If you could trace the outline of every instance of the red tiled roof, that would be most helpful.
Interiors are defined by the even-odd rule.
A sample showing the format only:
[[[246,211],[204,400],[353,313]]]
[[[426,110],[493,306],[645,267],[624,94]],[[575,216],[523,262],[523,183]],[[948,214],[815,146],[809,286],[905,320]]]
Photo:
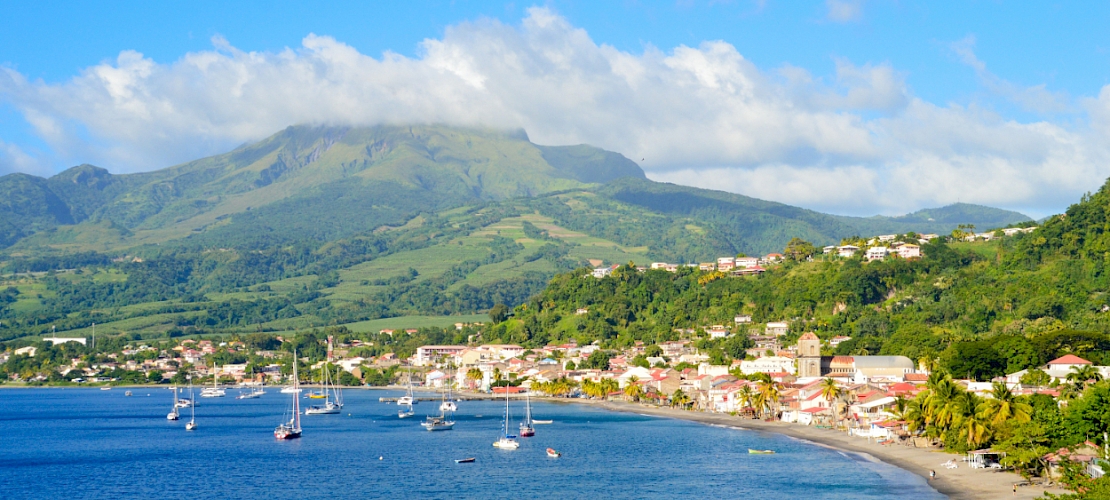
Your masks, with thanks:
[[[802,412],[814,414],[824,412],[830,410],[827,408],[821,408],[817,407],[819,408],[812,408],[801,410],[800,411]]]
[[[819,338],[812,332],[807,332],[800,337],[799,336],[799,340],[819,340]]]
[[[1061,364],[1075,365],[1078,364],[1088,365],[1093,364],[1089,361],[1074,355],[1069,354],[1049,362],[1048,365]]]
[[[903,382],[893,384],[889,387],[889,391],[893,393],[900,392],[907,392],[915,390],[917,388],[912,384]]]
[[[834,356],[831,361],[833,363],[854,363],[854,358],[851,356]]]
[[[903,376],[906,381],[928,381],[928,374],[908,373]]]

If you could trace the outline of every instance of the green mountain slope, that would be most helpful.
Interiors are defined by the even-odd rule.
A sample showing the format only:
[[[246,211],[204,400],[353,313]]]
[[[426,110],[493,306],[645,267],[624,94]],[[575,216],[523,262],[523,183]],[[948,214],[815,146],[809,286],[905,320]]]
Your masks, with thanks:
[[[27,176],[6,176],[0,184],[0,190],[21,194],[18,205],[0,207],[7,226],[5,244],[48,227],[75,223],[109,221],[135,233],[127,244],[159,243],[228,225],[211,239],[260,237],[259,245],[276,238],[295,239],[305,236],[327,239],[353,234],[387,224],[401,223],[423,210],[437,210],[477,202],[530,196],[579,187],[625,175],[643,176],[638,166],[621,156],[586,146],[541,148],[529,142],[523,133],[432,126],[352,128],[297,126],[228,153],[153,172],[114,176],[92,166],[76,167],[45,181]],[[45,236],[25,246],[51,245],[52,239]],[[261,215],[247,213],[262,209]]]
[[[87,164],[45,179],[24,175],[0,176],[0,246],[1,290],[11,290],[0,297],[0,339],[40,334],[50,325],[79,333],[97,322],[99,331],[149,334],[175,330],[229,332],[257,330],[279,331],[337,324],[360,324],[390,317],[472,315],[500,302],[517,305],[541,290],[554,274],[581,267],[630,262],[699,262],[730,254],[778,252],[794,236],[823,245],[847,236],[907,232],[947,232],[960,223],[987,229],[994,221],[1023,216],[984,208],[936,209],[929,214],[946,213],[944,220],[840,217],[733,194],[651,182],[636,164],[620,155],[584,145],[552,147],[532,144],[524,133],[433,126],[349,128],[297,126],[231,152],[148,173],[117,175]]]

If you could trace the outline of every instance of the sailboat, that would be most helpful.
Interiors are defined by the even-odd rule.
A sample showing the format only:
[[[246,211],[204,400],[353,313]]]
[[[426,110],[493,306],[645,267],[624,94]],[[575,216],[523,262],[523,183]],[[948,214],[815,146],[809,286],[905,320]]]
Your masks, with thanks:
[[[213,366],[213,386],[202,389],[201,396],[203,398],[223,397],[227,394],[224,389],[218,386],[218,372]]]
[[[426,417],[426,420],[421,425],[429,431],[438,431],[451,430],[455,422],[447,417],[447,413],[445,410],[446,397],[444,392],[443,400],[440,406],[440,414],[438,417],[430,416]]]
[[[190,404],[191,414],[191,420],[187,423],[185,427],[186,431],[192,431],[196,429],[197,425],[195,421],[195,406]],[[190,378],[190,401],[193,400],[193,391]]]
[[[253,388],[248,392],[241,392],[235,399],[251,399],[258,398],[265,394],[264,383],[254,388]]]
[[[177,395],[177,387],[174,385],[173,390],[174,399],[171,412],[167,414],[166,418],[171,421],[175,421],[179,419],[179,415],[178,406],[179,403]]]
[[[453,399],[451,393],[451,379],[448,378],[444,380],[446,395],[440,406],[440,410],[446,412],[456,412],[458,408],[456,403]]]
[[[338,366],[337,373],[334,383],[330,380],[330,370],[328,370],[328,364],[330,361],[330,336],[329,338],[329,347],[327,359],[321,368],[323,383],[322,393],[325,400],[324,405],[314,405],[304,411],[306,415],[330,414],[339,414],[342,407],[341,397],[337,386],[338,382]],[[315,394],[309,396],[315,398]]]
[[[409,406],[411,410],[411,406],[417,403],[413,396],[411,376],[411,372],[407,372],[407,390],[406,395],[399,398],[396,404],[403,406]]]
[[[511,435],[508,433],[509,427],[509,395],[508,386],[505,386],[505,392],[506,396],[505,415],[503,426],[503,431],[502,436],[492,445],[495,447],[506,450],[514,450],[519,447],[519,443],[516,439],[516,436]]]
[[[529,393],[526,393],[526,407],[524,420],[519,424],[519,433],[520,437],[530,437],[535,435],[535,428],[534,430],[531,414]]]
[[[284,423],[275,428],[274,435],[276,439],[283,440],[295,439],[301,437],[300,412],[299,401],[297,396],[298,388],[296,351],[294,349],[293,358],[293,377],[292,386],[294,390],[292,393],[292,418],[288,423]]]

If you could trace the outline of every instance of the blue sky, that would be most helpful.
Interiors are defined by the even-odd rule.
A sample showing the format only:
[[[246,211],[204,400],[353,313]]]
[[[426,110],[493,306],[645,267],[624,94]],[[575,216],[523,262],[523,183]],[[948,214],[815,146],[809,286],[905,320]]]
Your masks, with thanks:
[[[1107,177],[1103,104],[1099,94],[1110,82],[1110,3],[841,1],[785,2],[720,2],[359,2],[77,2],[53,5],[6,2],[0,27],[0,101],[0,172],[27,171],[45,176],[80,162],[96,163],[117,172],[149,170],[218,152],[300,121],[359,124],[411,120],[526,127],[538,143],[590,143],[646,159],[643,166],[655,179],[722,189],[839,213],[897,213],[962,200],[1020,209],[1036,216],[1060,210],[1083,192],[1097,189]],[[253,94],[297,95],[298,90],[265,83],[265,74],[307,79],[313,64],[348,68],[304,81],[302,87],[324,83],[372,104],[353,117],[328,108],[319,91],[304,95],[316,111],[283,109],[285,102],[254,99],[239,119],[216,115],[237,97],[179,91],[183,81],[219,88],[228,78],[190,60],[216,58],[232,74],[248,73]],[[392,89],[407,78],[424,79],[432,69],[459,77],[461,83],[423,89],[437,105],[403,101]],[[586,92],[594,101],[567,98],[535,106],[526,89],[538,83],[566,93]],[[542,78],[500,60],[522,42]],[[111,95],[113,68],[129,75],[125,96]],[[663,151],[652,133],[667,125],[676,142]],[[362,61],[326,56],[335,48],[357,52]],[[712,123],[713,136],[689,150],[687,135],[702,137]],[[575,121],[575,116],[609,123],[603,131]],[[449,53],[471,62],[466,68],[451,67]],[[635,78],[619,70],[621,60],[637,66]],[[658,82],[650,88],[639,82],[647,72]],[[386,53],[400,55],[401,64],[388,64]],[[696,78],[704,96],[690,87],[687,77]],[[542,55],[549,47],[564,47],[564,53]],[[616,125],[630,130],[624,136],[610,131]],[[364,76],[338,82],[339,74]],[[1074,171],[1052,174],[1074,163]],[[305,64],[285,66],[290,57]]]

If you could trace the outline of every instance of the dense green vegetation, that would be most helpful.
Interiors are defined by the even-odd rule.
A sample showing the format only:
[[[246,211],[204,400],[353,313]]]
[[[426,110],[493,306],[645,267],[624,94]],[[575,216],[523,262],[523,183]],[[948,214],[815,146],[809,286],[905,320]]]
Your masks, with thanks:
[[[403,315],[440,316],[481,313],[498,303],[517,305],[541,290],[555,274],[593,263],[711,260],[717,256],[778,250],[794,236],[825,244],[856,234],[949,229],[959,223],[1015,222],[1025,216],[984,207],[936,209],[924,220],[837,217],[726,193],[654,183],[628,158],[588,146],[550,147],[533,145],[523,133],[432,126],[353,128],[300,126],[225,154],[149,173],[118,175],[85,164],[46,179],[23,175],[0,176],[0,249],[0,288],[11,289],[0,301],[0,341],[57,330],[87,336],[95,322],[103,333],[138,333],[281,331],[360,322]],[[926,220],[957,212],[942,223]]]
[[[923,260],[890,259],[868,263],[860,259],[818,258],[812,261],[789,260],[758,277],[732,278],[684,267],[674,274],[661,270],[639,272],[625,265],[604,279],[593,278],[583,269],[557,276],[543,292],[517,308],[512,318],[494,327],[492,337],[532,345],[574,338],[581,342],[603,339],[619,346],[676,338],[682,331],[729,323],[736,314],[751,314],[755,322],[790,321],[790,341],[805,330],[827,339],[841,334],[853,337],[836,348],[838,354],[898,354],[978,380],[1037,366],[1062,354],[1073,353],[1102,364],[1110,364],[1110,296],[1110,279],[1106,270],[1110,236],[1102,229],[1110,224],[1110,188],[1105,187],[1034,232],[985,243],[946,243],[939,239],[923,246]],[[588,314],[575,314],[580,307],[590,310]]]

